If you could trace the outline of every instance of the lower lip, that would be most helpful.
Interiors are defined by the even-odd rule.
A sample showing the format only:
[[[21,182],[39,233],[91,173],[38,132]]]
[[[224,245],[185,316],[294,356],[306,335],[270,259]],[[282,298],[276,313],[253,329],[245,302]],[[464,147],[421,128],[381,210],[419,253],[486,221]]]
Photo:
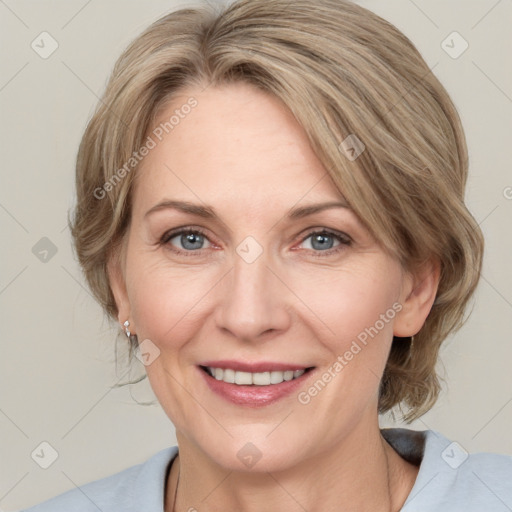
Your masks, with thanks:
[[[215,393],[234,404],[252,407],[262,407],[273,403],[295,392],[314,371],[313,368],[307,371],[299,377],[279,384],[274,384],[262,386],[254,385],[240,385],[229,383],[216,379],[198,366],[198,370],[202,375],[210,389]]]

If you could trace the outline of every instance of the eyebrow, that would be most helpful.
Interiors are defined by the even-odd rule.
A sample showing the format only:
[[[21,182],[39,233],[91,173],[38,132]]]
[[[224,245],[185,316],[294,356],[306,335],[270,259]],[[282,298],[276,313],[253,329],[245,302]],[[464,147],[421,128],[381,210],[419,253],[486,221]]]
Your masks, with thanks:
[[[212,206],[203,206],[186,201],[170,200],[163,200],[148,210],[143,217],[146,217],[155,212],[168,209],[174,209],[182,212],[191,214],[208,219],[218,219],[219,217]],[[287,217],[293,220],[303,218],[328,209],[341,208],[351,210],[350,206],[344,201],[330,201],[332,202],[319,203],[293,208],[287,213]]]

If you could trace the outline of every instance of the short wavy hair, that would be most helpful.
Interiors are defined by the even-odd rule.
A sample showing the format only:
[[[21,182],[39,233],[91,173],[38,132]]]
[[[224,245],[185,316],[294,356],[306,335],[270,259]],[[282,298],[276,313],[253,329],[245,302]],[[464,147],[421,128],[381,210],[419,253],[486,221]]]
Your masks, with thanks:
[[[394,338],[380,387],[379,412],[383,413],[398,405],[407,407],[407,422],[424,414],[435,402],[441,389],[436,364],[442,341],[464,323],[466,307],[477,285],[483,258],[483,235],[463,201],[468,170],[467,148],[460,119],[448,94],[408,38],[388,22],[360,6],[344,0],[241,0],[221,7],[205,5],[175,11],[156,21],[132,42],[117,61],[105,91],[85,131],[78,152],[76,170],[76,205],[70,221],[76,254],[92,292],[110,318],[117,318],[117,309],[108,278],[108,264],[120,256],[131,216],[131,192],[138,165],[120,175],[120,170],[144,144],[150,129],[162,110],[176,94],[193,85],[211,86],[240,82],[249,83],[282,100],[307,133],[311,146],[356,214],[384,248],[397,257],[405,269],[412,270],[434,257],[440,264],[440,281],[435,301],[421,330],[412,338]],[[352,134],[366,146],[357,159],[349,158],[341,143]],[[130,352],[136,348],[137,340],[131,339]]]

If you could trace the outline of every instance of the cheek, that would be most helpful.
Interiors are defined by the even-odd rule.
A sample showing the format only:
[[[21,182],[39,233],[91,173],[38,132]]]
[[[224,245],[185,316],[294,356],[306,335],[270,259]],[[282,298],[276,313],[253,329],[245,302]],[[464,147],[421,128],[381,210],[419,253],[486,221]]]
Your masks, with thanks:
[[[127,289],[130,302],[131,312],[139,339],[148,338],[158,345],[170,343],[174,345],[181,340],[185,341],[190,327],[198,324],[193,320],[203,313],[208,303],[208,294],[215,285],[216,280],[213,272],[198,272],[196,268],[187,270],[170,266],[163,258],[153,258],[143,254],[133,256],[131,260],[127,260],[127,273],[130,277],[127,284]]]
[[[375,338],[392,340],[393,321],[400,306],[397,301],[400,295],[401,275],[398,266],[380,264],[336,272],[330,272],[320,279],[316,276],[315,282],[304,280],[298,295],[307,298],[306,303],[312,312],[321,322],[325,328],[321,330],[327,334],[322,339],[329,348],[339,354],[349,349],[352,342],[358,340],[363,347]]]

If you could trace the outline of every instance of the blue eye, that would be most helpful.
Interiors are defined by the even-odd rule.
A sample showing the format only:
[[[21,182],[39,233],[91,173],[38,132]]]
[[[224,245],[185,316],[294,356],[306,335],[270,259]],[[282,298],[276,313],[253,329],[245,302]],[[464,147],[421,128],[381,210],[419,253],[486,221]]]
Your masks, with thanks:
[[[168,249],[176,253],[188,256],[198,256],[202,254],[203,249],[211,248],[212,244],[206,235],[202,230],[195,228],[181,228],[165,233],[160,240],[161,245],[168,246]],[[320,257],[329,255],[340,251],[351,244],[351,238],[347,235],[343,233],[333,232],[322,229],[310,233],[302,239],[300,245],[306,245],[305,249],[312,252],[313,255]]]
[[[208,247],[210,245],[204,246],[205,242],[211,245],[204,233],[196,229],[184,229],[165,234],[162,238],[162,244],[169,244],[175,247],[177,244],[181,244],[175,250],[178,252],[196,252]]]
[[[324,230],[311,233],[304,238],[301,243],[303,244],[309,240],[309,246],[305,249],[310,249],[316,252],[324,252],[328,254],[343,249],[341,246],[345,246],[350,245],[351,240],[348,236],[341,233],[335,233],[325,230]]]

